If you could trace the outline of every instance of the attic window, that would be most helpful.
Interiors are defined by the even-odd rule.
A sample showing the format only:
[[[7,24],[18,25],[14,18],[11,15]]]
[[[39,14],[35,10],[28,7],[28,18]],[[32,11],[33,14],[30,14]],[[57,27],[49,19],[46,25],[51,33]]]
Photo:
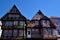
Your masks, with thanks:
[[[11,14],[9,14],[9,17],[19,17],[19,15]]]
[[[35,25],[39,25],[39,22],[37,21],[35,21]]]
[[[40,18],[44,17],[42,16],[44,15],[40,14]]]
[[[47,20],[47,24],[50,24],[50,21]]]
[[[11,8],[13,9],[9,12],[16,13],[17,13],[18,10],[15,8]]]
[[[45,24],[50,24],[50,21],[48,20],[42,20],[42,23]]]
[[[21,17],[19,15],[11,14],[9,14],[9,18],[11,19],[12,18],[16,18],[14,19]]]
[[[46,21],[44,20],[42,20],[42,24],[46,24]]]

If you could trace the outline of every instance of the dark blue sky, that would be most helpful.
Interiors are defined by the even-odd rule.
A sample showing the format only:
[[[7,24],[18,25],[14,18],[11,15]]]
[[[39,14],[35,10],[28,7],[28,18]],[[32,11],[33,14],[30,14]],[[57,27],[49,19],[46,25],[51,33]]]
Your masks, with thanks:
[[[60,16],[60,0],[0,0],[0,18],[8,12],[14,4],[16,5],[19,10],[22,14],[23,15],[28,19],[30,19],[36,14],[38,10],[41,10],[43,14],[44,14],[49,17],[52,16]]]

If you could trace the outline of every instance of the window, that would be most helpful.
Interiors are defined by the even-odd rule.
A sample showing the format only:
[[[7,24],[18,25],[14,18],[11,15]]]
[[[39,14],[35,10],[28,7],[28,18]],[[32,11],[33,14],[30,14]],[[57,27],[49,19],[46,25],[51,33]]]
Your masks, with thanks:
[[[42,23],[43,27],[50,27],[50,21],[48,20],[42,20]]]
[[[9,21],[6,21],[5,24],[5,26],[13,26],[13,22]]]
[[[45,28],[43,28],[43,34],[47,34],[48,36],[48,30]]]
[[[18,11],[14,6],[9,12],[14,13],[18,13],[15,11]]]
[[[41,14],[37,14],[37,16],[35,17],[41,18],[44,16]]]
[[[47,20],[47,24],[50,25],[50,21]]]
[[[6,37],[9,35],[8,30],[4,30],[3,32],[3,36]]]
[[[14,13],[19,13],[16,11],[19,11],[15,8],[16,7],[12,8],[11,12]]]
[[[17,9],[15,8],[13,8],[12,11],[14,13],[16,13]]]
[[[42,26],[45,27],[46,27],[46,21],[44,20],[42,20]]]
[[[18,26],[19,22],[18,24],[18,21],[14,21],[14,25],[17,26]]]
[[[31,29],[28,28],[27,31],[28,35],[31,35]]]
[[[53,34],[53,30],[48,28],[43,28],[43,34],[52,35]]]
[[[39,25],[39,22],[37,21],[35,21],[35,25]]]
[[[8,32],[9,35],[7,36],[11,37],[12,35],[12,30],[9,30],[9,34]]]
[[[19,25],[24,26],[24,21],[20,21],[19,24]]]
[[[19,30],[19,36],[23,36],[23,30]]]
[[[9,18],[13,17],[13,15],[11,14],[9,14]]]
[[[19,15],[15,15],[16,19],[17,18],[21,17]]]
[[[60,30],[58,30],[58,34],[60,35]]]
[[[33,38],[40,38],[39,29],[32,29],[31,34]]]
[[[37,29],[32,29],[32,34],[38,34],[39,32],[39,30]]]
[[[11,37],[12,35],[12,30],[4,30],[3,35],[5,37]]]
[[[18,34],[18,30],[13,30],[13,35],[15,38]]]
[[[28,31],[29,36],[30,35],[30,31]]]
[[[53,31],[52,30],[53,34],[53,35],[57,35],[58,31],[56,29],[52,29]]]
[[[41,15],[39,15],[41,19],[44,15],[40,14]]]
[[[49,24],[51,23],[47,20],[42,20],[42,24]]]
[[[48,29],[49,35],[53,35],[53,30],[52,29]]]
[[[16,18],[14,19],[21,17],[19,15],[11,14],[9,14],[9,18],[11,19],[12,18]]]
[[[46,21],[44,20],[42,20],[42,24],[46,24]]]
[[[19,19],[20,16],[19,15],[15,15],[15,19]]]

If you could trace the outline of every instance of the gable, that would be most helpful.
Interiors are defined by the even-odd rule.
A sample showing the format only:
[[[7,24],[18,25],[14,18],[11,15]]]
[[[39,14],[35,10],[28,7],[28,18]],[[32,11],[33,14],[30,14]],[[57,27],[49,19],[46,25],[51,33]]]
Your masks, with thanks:
[[[10,9],[11,10],[7,12],[9,13],[20,13],[17,7],[15,5]]]
[[[50,18],[50,19],[52,22],[56,27],[60,27],[60,18]]]
[[[10,11],[4,15],[1,19],[1,20],[26,20],[26,19],[19,11],[15,5],[10,9],[12,10],[8,10]],[[18,19],[16,19],[16,18],[17,18]]]
[[[43,13],[39,10],[36,14],[32,19],[33,20],[39,20],[44,17]]]

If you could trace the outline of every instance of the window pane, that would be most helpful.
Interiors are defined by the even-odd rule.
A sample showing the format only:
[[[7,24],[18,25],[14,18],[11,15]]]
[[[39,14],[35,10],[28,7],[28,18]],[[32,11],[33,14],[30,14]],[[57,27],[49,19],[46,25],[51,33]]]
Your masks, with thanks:
[[[9,14],[9,18],[19,18],[21,16],[13,14]]]
[[[18,26],[19,22],[18,24],[18,21],[14,21],[14,25],[17,26]]]
[[[24,21],[20,21],[19,24],[19,25],[23,26],[24,25]]]
[[[42,24],[46,24],[46,21],[44,20],[42,20]]]
[[[58,30],[58,34],[60,35],[60,30]]]
[[[32,29],[32,34],[39,34],[39,30],[37,29]]]
[[[37,38],[41,37],[40,36],[39,31],[39,29],[32,29],[32,33],[31,31],[32,37]]]
[[[18,34],[18,30],[13,30],[13,36],[17,36]]]
[[[15,15],[16,18],[19,18],[19,15]]]
[[[13,13],[19,13],[16,11],[19,11],[15,8],[14,8],[10,11]]]
[[[9,14],[9,18],[13,17],[13,15],[11,14]]]
[[[56,29],[52,29],[53,31],[52,30],[53,35],[57,35],[57,33],[58,33]]]
[[[4,36],[8,36],[9,35],[8,30],[4,30],[3,35]]]
[[[34,17],[41,18],[44,16],[42,14],[38,14]]]
[[[42,20],[42,23],[43,27],[50,27],[50,21],[48,20]]]
[[[13,22],[9,21],[6,21],[5,24],[5,26],[13,26]]]
[[[53,30],[48,28],[43,28],[43,33],[48,35],[52,35],[53,34]]]
[[[37,21],[35,21],[35,25],[39,25],[39,22]]]
[[[23,36],[23,30],[19,30],[19,36]]]
[[[8,35],[9,37],[12,36],[12,29],[11,31],[10,29],[8,34],[10,35]]]
[[[48,29],[49,35],[52,35],[52,29]]]
[[[43,34],[47,34],[48,36],[48,29],[47,28],[43,28]]]
[[[47,21],[47,24],[50,24],[50,21]]]
[[[41,19],[43,16],[42,14],[39,15]]]
[[[16,8],[13,8],[12,11],[14,13],[16,13]]]
[[[29,36],[30,35],[30,31],[28,31]]]

